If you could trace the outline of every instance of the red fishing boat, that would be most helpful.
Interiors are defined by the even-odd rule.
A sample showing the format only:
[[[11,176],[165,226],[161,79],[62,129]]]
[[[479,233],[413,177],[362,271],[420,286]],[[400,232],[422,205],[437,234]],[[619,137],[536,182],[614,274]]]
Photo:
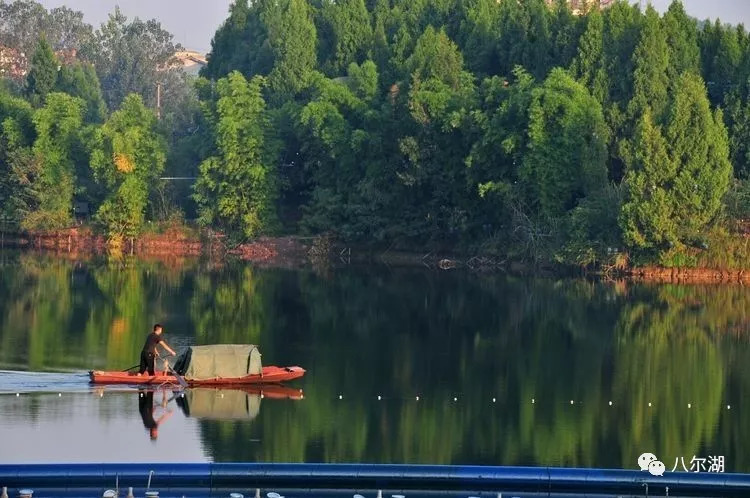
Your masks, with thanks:
[[[212,345],[210,346],[192,346],[179,356],[173,368],[169,370],[157,370],[153,376],[146,373],[139,375],[133,372],[113,371],[89,371],[91,384],[122,384],[159,385],[167,382],[185,384],[190,386],[213,385],[247,385],[274,384],[288,381],[301,377],[305,374],[305,370],[298,366],[285,367],[271,366],[262,367],[261,354],[255,345]]]

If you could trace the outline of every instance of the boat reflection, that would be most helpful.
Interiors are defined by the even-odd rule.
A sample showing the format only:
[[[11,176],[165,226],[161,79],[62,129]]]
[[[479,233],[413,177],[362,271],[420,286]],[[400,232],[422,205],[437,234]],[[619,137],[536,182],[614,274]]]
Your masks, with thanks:
[[[262,399],[283,399],[300,400],[304,398],[303,390],[279,385],[265,385],[263,386],[249,386],[237,388],[219,388],[199,387],[180,390],[172,386],[152,389],[144,388],[138,390],[138,409],[144,426],[153,442],[157,439],[159,426],[173,415],[172,400],[185,417],[203,420],[253,420],[259,413]]]
[[[276,386],[266,386],[246,387],[234,389],[218,388],[191,388],[177,396],[176,402],[186,417],[191,417],[208,420],[252,420],[258,415],[262,398],[276,399],[289,399],[298,400],[303,398],[302,390],[278,385]]]

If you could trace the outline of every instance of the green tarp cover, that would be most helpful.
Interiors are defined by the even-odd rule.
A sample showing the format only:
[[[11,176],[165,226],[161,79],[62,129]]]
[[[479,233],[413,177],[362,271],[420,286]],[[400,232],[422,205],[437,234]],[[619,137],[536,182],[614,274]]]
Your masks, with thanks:
[[[184,397],[177,397],[178,403],[187,416],[203,419],[226,420],[252,419],[256,417],[259,411],[261,399],[259,394],[253,394],[240,390],[200,388],[193,388],[185,391]]]
[[[208,346],[191,346],[180,356],[175,364],[175,370],[189,380],[203,380],[221,378],[237,378],[252,374],[261,374],[262,370],[261,355],[256,345],[210,345]]]

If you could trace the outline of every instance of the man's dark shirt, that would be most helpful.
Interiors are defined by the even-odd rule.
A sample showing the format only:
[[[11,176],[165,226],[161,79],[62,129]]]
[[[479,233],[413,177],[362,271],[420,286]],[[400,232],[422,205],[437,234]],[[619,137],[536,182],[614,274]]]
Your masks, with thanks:
[[[156,345],[162,341],[162,337],[154,332],[151,332],[147,337],[146,341],[143,347],[143,352],[153,354],[155,355]]]

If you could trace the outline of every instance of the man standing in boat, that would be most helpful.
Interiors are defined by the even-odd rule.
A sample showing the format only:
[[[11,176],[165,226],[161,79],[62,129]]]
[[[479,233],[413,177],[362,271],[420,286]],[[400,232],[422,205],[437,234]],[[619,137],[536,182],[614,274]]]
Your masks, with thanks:
[[[155,372],[154,364],[157,353],[156,346],[160,345],[173,356],[176,355],[175,351],[168,345],[161,336],[163,330],[161,325],[157,323],[154,326],[153,331],[148,335],[140,355],[140,367],[138,375],[142,375],[147,369],[150,376],[154,376]]]

